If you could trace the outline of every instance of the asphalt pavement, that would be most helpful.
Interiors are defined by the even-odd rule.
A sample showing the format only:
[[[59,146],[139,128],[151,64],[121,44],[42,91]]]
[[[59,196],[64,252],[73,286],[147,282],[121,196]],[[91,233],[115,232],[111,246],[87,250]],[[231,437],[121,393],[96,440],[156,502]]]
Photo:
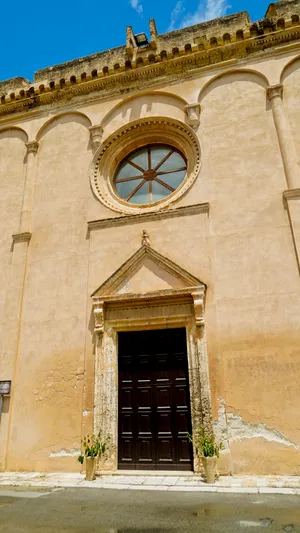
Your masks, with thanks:
[[[43,489],[32,487],[0,487],[0,532],[11,533],[162,533],[246,533],[267,532],[300,533],[300,496],[207,493],[119,490],[77,488],[59,489]]]

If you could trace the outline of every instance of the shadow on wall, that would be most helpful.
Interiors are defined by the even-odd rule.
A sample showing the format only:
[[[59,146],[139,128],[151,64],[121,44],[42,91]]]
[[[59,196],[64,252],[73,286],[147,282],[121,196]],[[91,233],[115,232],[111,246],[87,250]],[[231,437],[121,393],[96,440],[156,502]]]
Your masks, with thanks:
[[[233,84],[235,82],[247,82],[256,84],[263,88],[264,90],[269,86],[269,82],[265,76],[255,71],[245,70],[236,70],[223,73],[208,81],[208,83],[204,86],[200,92],[198,100],[200,104],[210,92],[217,88],[224,87],[229,84]],[[271,109],[271,104],[269,100],[265,91],[266,103],[266,108],[267,110]]]
[[[101,122],[104,129],[108,124],[117,123],[116,130],[119,125],[137,120],[146,116],[171,116],[183,120],[185,116],[185,107],[187,103],[185,100],[175,95],[167,93],[151,93],[135,97],[129,98],[119,104],[110,111],[108,113]]]
[[[63,113],[55,116],[48,120],[40,129],[37,134],[36,139],[39,141],[43,136],[54,128],[58,123],[61,124],[77,123],[87,128],[87,129],[92,125],[90,120],[87,116],[82,113],[78,112],[74,112],[70,113]]]

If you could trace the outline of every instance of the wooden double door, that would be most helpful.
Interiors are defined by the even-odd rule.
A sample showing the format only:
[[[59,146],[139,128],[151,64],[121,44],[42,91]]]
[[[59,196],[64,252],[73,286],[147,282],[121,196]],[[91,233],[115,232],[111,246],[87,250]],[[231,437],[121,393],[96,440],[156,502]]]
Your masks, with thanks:
[[[192,448],[187,438],[187,432],[191,432],[191,420],[187,355],[186,332],[184,328],[179,329],[157,330],[119,333],[119,394],[118,469],[127,469],[188,470],[192,470]]]

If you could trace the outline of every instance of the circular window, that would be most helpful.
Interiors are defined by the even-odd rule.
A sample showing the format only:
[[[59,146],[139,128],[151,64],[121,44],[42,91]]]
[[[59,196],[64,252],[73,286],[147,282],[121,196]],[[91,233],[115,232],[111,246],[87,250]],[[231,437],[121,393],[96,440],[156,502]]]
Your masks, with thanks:
[[[150,117],[139,119],[123,126],[104,140],[95,153],[91,168],[91,184],[94,194],[104,205],[110,209],[123,214],[138,214],[155,212],[167,208],[184,195],[191,187],[199,174],[201,163],[201,152],[199,140],[196,134],[189,126],[178,120],[164,117]]]
[[[134,204],[150,204],[163,199],[168,196],[176,190],[185,178],[187,167],[186,158],[175,148],[168,145],[153,145],[146,146],[131,153],[122,161],[117,170],[114,181],[114,185],[118,195],[127,202]]]

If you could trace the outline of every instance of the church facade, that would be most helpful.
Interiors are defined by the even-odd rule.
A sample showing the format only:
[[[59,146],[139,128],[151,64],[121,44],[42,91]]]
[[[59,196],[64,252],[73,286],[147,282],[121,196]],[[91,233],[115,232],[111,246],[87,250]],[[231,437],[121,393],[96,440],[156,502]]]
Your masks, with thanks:
[[[270,4],[264,19],[253,23],[246,12],[160,35],[151,19],[149,37],[128,27],[125,46],[35,72],[33,83],[20,77],[0,82],[0,279],[0,471],[79,471],[77,459],[84,434],[101,431],[112,438],[102,470],[193,470],[198,467],[186,434],[203,425],[225,444],[219,462],[220,473],[300,475],[300,96],[300,0],[283,0]]]

